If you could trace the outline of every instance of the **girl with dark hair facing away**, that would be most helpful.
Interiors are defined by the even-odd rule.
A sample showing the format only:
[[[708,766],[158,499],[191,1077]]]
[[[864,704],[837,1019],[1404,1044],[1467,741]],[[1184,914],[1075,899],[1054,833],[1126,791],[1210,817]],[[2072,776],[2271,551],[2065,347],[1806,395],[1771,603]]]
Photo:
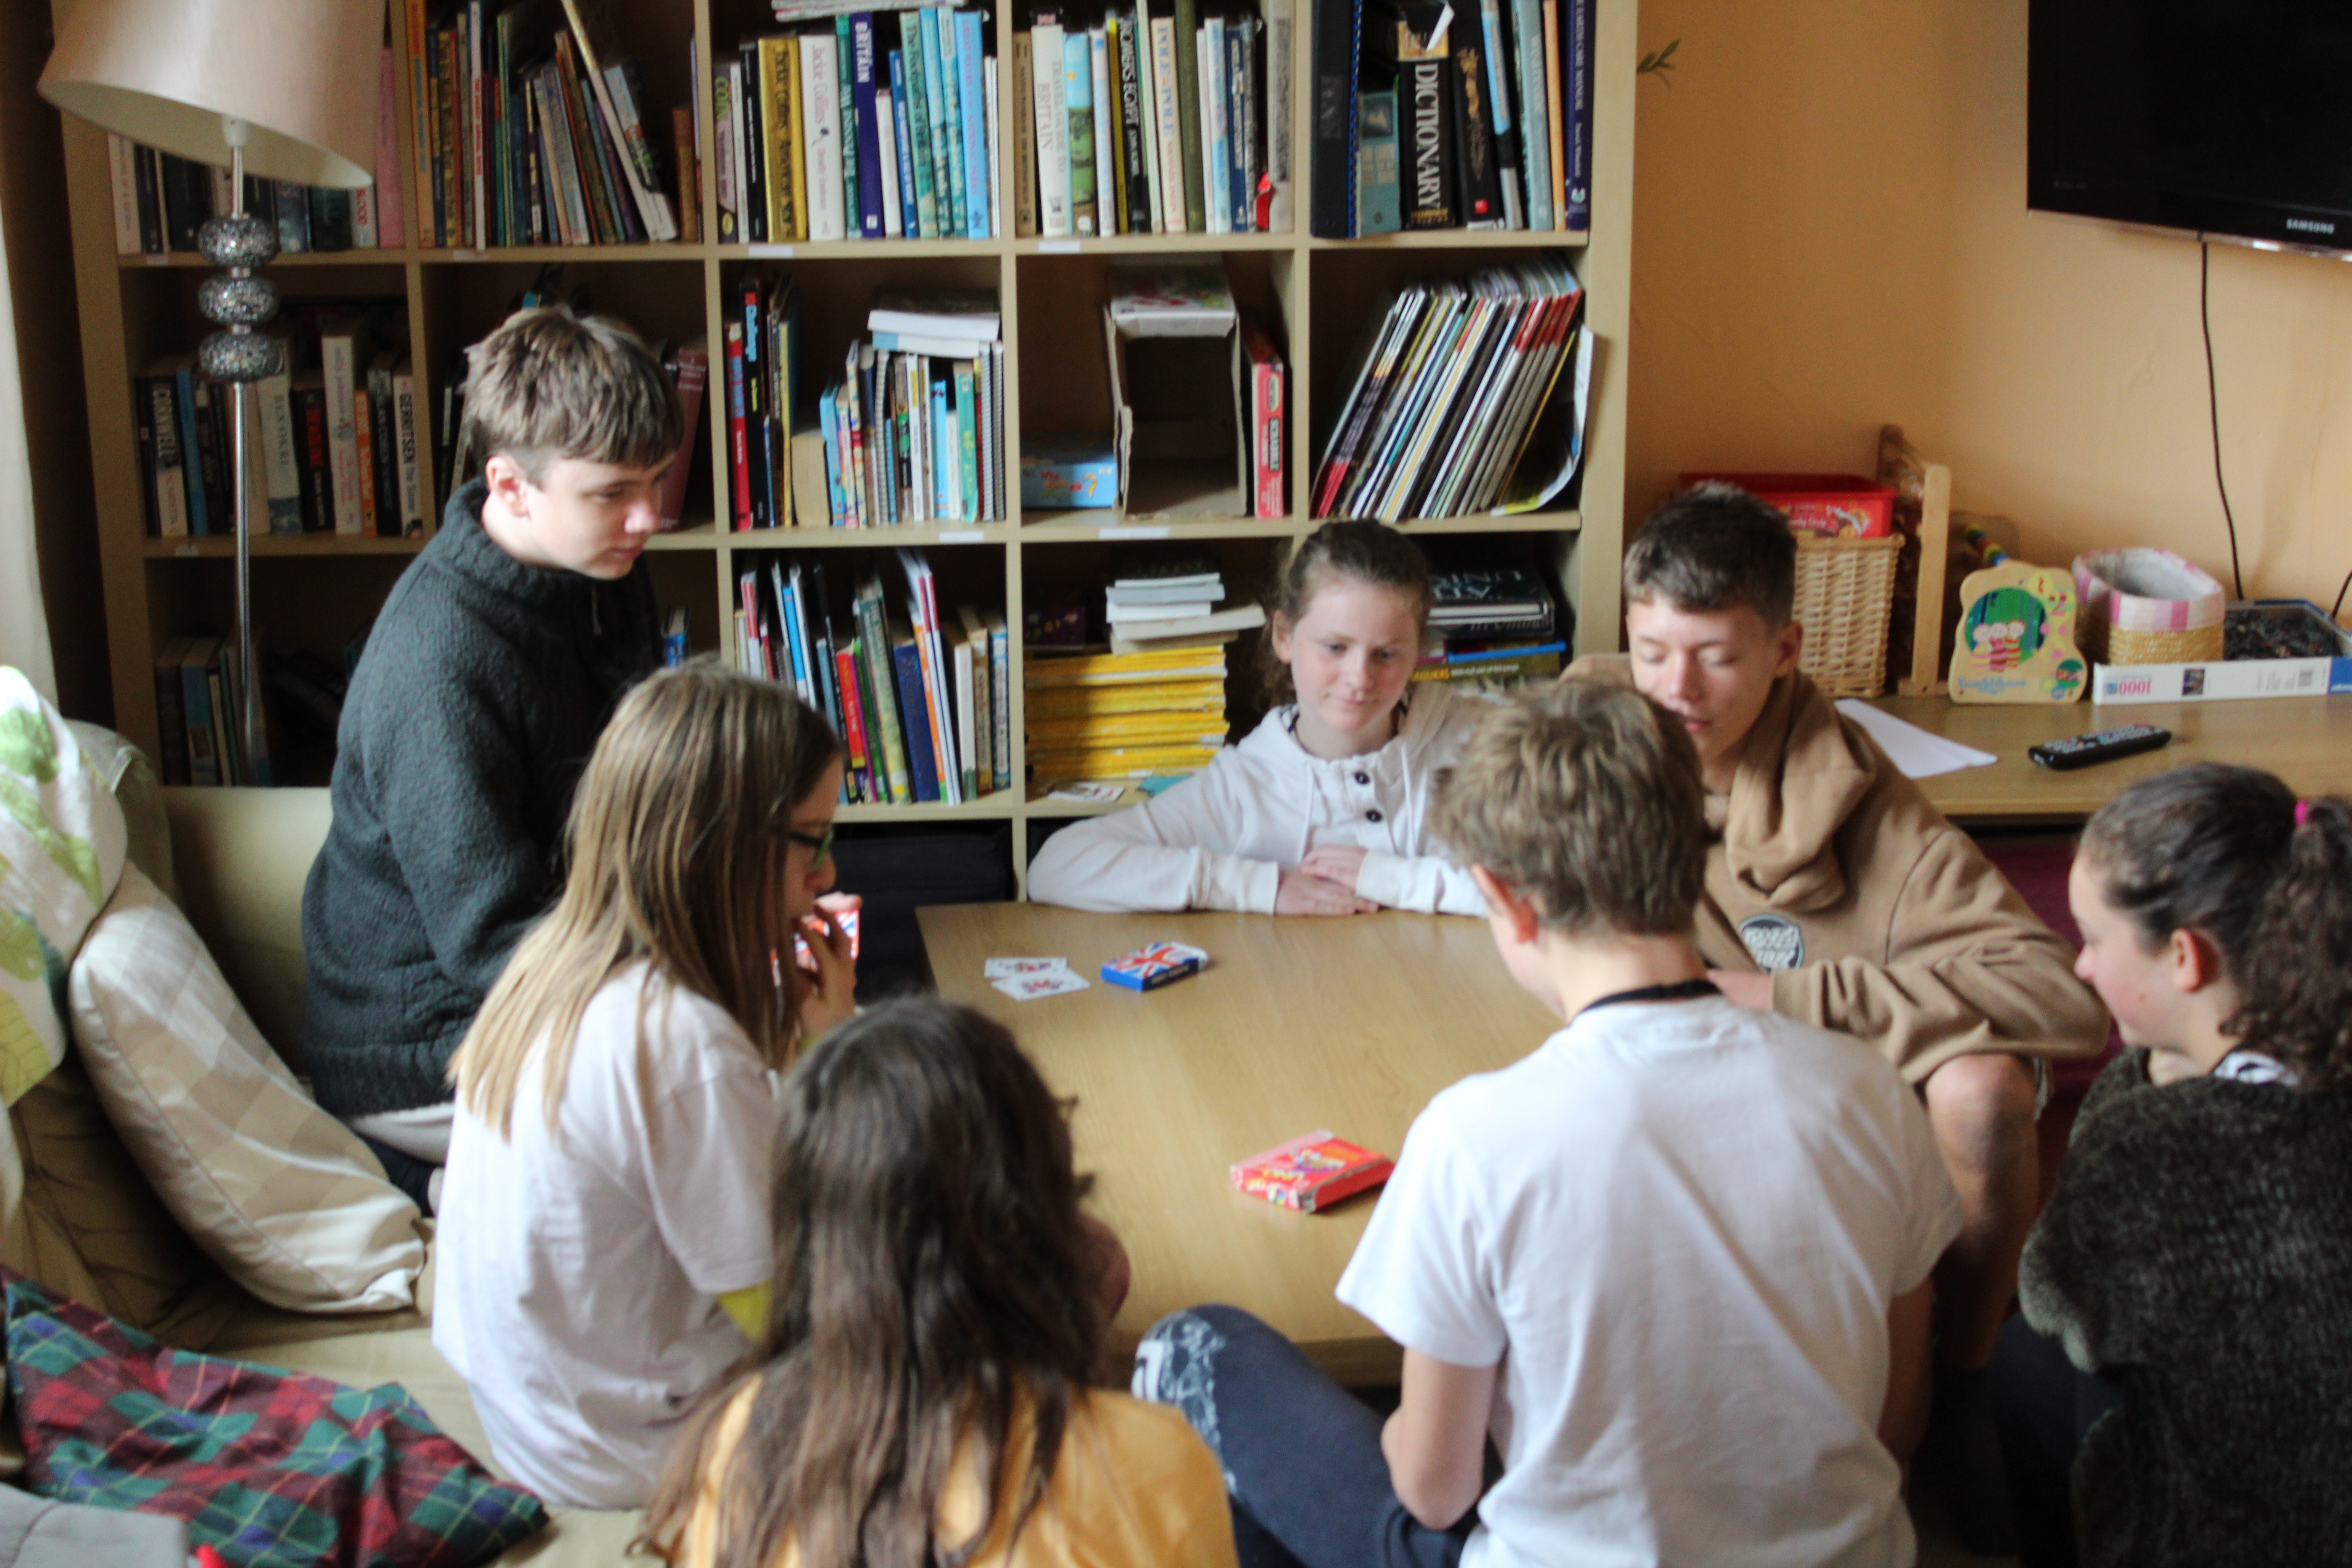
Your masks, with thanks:
[[[798,1061],[784,1078],[773,1196],[777,1284],[765,1332],[746,1371],[711,1396],[681,1438],[649,1513],[645,1544],[681,1568],[1232,1568],[1235,1550],[1218,1464],[1177,1413],[1087,1385],[1102,1334],[1102,1254],[1079,1209],[1088,1184],[1075,1173],[1065,1114],[1006,1029],[971,1010],[925,999],[877,1007],[841,1027]]]
[[[2031,1568],[2079,1563],[2154,1568],[2352,1563],[2352,805],[2337,797],[2301,800],[2273,776],[2250,768],[2200,763],[2142,781],[2105,807],[2086,827],[2068,889],[2084,942],[2076,971],[2107,1003],[2127,1046],[2086,1099],[2053,1197],[2028,1241],[2020,1279],[2024,1317],[2007,1325],[1994,1366],[1995,1395],[2021,1561]]]
[[[1276,589],[1266,644],[1275,710],[1240,744],[1223,749],[1204,770],[1139,806],[1073,824],[1049,838],[1029,868],[1032,899],[1098,911],[1208,909],[1284,914],[1345,915],[1385,908],[1480,915],[1486,906],[1468,873],[1435,852],[1425,831],[1435,772],[1450,763],[1486,705],[1436,684],[1412,685],[1433,599],[1429,569],[1417,546],[1397,531],[1371,521],[1336,521],[1321,526],[1297,550]]]
[[[771,1072],[854,1012],[854,965],[840,919],[857,900],[830,889],[832,820],[842,778],[839,745],[820,717],[784,688],[706,665],[656,674],[625,697],[592,753],[572,806],[568,875],[557,905],[520,943],[450,1065],[458,1105],[446,1173],[434,1344],[467,1381],[497,1458],[516,1479],[561,1504],[609,1509],[642,1507],[686,1411],[747,1352],[774,1268],[767,1184],[776,1127]]]

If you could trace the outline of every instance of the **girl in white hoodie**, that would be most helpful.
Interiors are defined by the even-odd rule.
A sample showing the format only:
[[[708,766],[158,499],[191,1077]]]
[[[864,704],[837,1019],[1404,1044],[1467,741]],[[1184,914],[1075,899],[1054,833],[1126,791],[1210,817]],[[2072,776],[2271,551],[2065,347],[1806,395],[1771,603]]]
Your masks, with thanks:
[[[1345,915],[1386,908],[1478,915],[1486,907],[1467,871],[1432,851],[1424,831],[1435,772],[1452,762],[1486,706],[1436,683],[1411,684],[1431,607],[1430,571],[1417,546],[1395,531],[1372,521],[1335,521],[1318,530],[1291,558],[1270,624],[1279,705],[1240,744],[1223,749],[1203,771],[1135,808],[1075,823],[1049,838],[1029,868],[1033,900],[1097,911],[1207,909],[1283,914]]]

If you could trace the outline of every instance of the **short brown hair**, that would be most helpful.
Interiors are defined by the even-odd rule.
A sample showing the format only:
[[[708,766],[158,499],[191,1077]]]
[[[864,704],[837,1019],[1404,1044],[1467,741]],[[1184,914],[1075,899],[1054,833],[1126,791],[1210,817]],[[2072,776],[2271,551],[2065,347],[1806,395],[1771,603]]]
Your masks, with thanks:
[[[674,384],[653,353],[628,326],[609,317],[579,315],[561,303],[518,311],[467,352],[463,450],[480,462],[501,453],[513,459],[533,484],[542,483],[551,462],[570,458],[634,468],[655,468],[675,456],[683,440],[684,416]]]
[[[1622,580],[1626,599],[1633,604],[1662,600],[1680,610],[1708,613],[1745,605],[1755,611],[1774,632],[1790,622],[1794,607],[1797,542],[1785,513],[1744,489],[1723,482],[1705,482],[1675,496],[1652,513],[1624,558]]]
[[[1543,925],[1573,934],[1599,929],[1631,935],[1669,935],[1691,931],[1703,885],[1709,834],[1698,755],[1686,732],[1671,717],[1633,689],[1578,680],[1559,682],[1524,691],[1482,721],[1455,763],[1440,775],[1431,826],[1459,862],[1480,866],[1538,906]]]

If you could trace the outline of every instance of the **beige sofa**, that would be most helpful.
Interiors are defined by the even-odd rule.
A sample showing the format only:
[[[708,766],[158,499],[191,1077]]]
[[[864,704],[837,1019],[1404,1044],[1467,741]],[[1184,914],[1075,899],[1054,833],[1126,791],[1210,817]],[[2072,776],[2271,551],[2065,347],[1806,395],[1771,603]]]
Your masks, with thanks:
[[[465,1385],[430,1345],[431,1268],[425,1273],[418,1310],[342,1318],[290,1313],[249,1297],[198,1250],[163,1208],[115,1136],[78,1063],[70,1059],[10,1110],[9,1121],[22,1167],[22,1196],[0,1234],[0,1262],[179,1345],[363,1384],[401,1383],[457,1442],[497,1468]],[[159,789],[147,760],[113,734],[76,724],[77,733],[126,809],[131,858],[184,909],[261,1032],[294,1067],[304,981],[299,905],[308,869],[324,837],[331,816],[326,790]],[[498,1561],[551,1568],[621,1563],[640,1522],[638,1515],[553,1510],[554,1526]]]

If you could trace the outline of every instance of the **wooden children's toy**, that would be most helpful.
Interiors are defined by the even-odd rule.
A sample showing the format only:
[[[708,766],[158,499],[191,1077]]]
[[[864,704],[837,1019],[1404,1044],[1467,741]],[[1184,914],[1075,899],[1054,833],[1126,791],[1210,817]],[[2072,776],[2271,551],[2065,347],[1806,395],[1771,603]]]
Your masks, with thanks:
[[[2087,668],[2075,640],[2077,603],[2074,584],[2065,570],[2033,566],[2006,557],[1966,577],[1961,585],[1959,626],[1949,669],[1949,695],[1956,703],[2063,703],[2074,701],[2085,690]]]

